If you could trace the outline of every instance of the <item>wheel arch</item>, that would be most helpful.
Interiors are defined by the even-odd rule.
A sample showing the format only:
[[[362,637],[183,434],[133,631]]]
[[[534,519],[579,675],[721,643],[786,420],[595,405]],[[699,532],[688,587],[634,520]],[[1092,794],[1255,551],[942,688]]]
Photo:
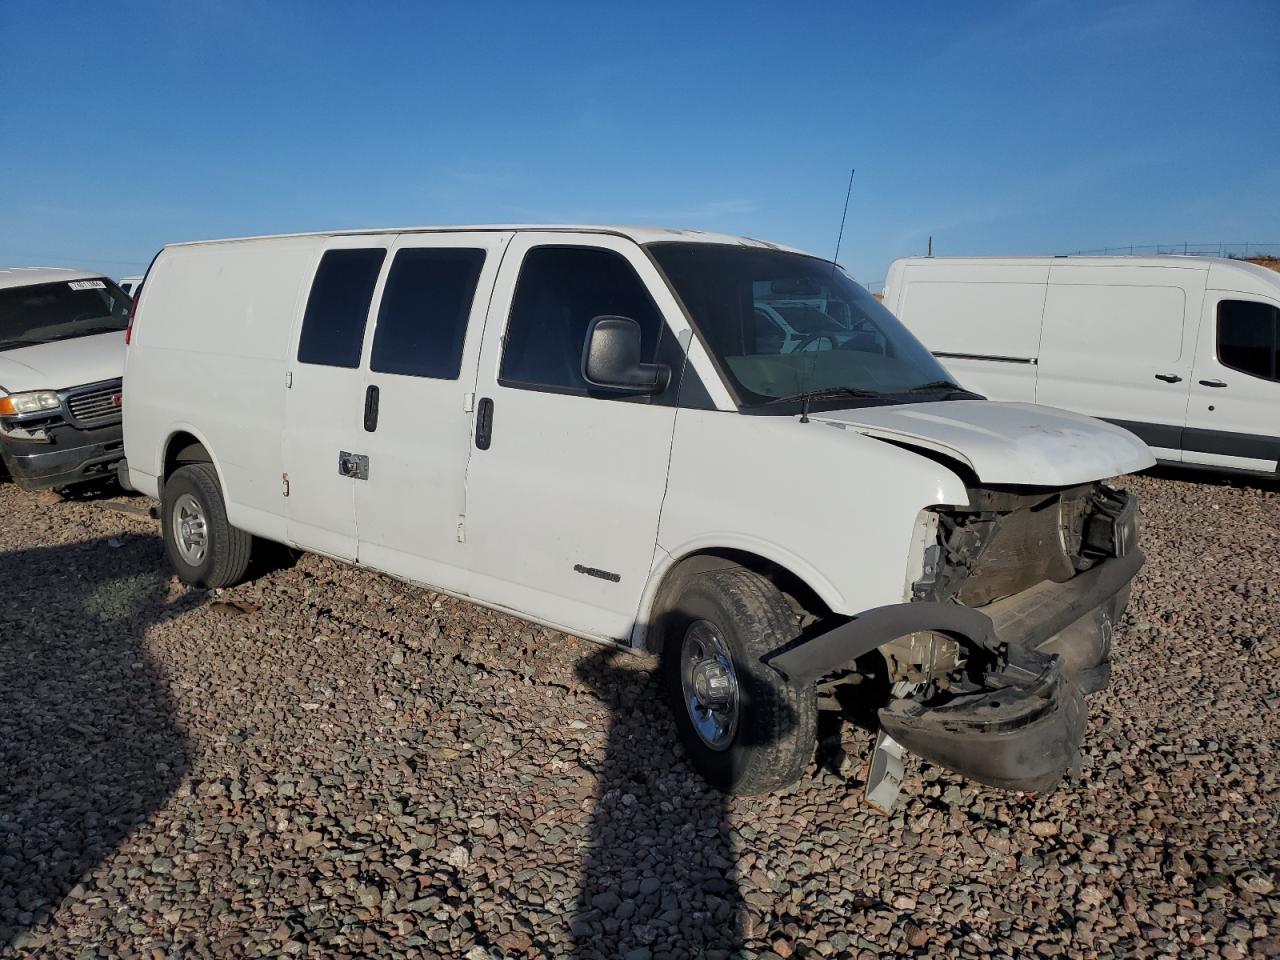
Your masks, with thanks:
[[[202,433],[189,425],[184,424],[173,427],[161,449],[161,456],[157,471],[158,483],[161,494],[165,483],[174,471],[185,465],[193,463],[208,463],[213,466],[223,492],[224,500],[228,499],[226,481],[221,467],[213,452],[213,448]]]
[[[836,616],[844,605],[843,597],[830,582],[793,557],[780,558],[775,551],[762,550],[757,547],[706,544],[689,548],[674,556],[664,553],[665,561],[655,567],[645,591],[631,642],[635,649],[654,654],[661,653],[665,637],[664,620],[674,601],[689,578],[710,570],[741,566],[769,579],[797,607],[819,619]]]

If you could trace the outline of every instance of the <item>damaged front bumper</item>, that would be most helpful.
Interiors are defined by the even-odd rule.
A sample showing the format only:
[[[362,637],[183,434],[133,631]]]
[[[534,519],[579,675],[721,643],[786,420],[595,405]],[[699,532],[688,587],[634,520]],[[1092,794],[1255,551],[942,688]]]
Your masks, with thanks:
[[[898,638],[925,631],[949,636],[989,655],[995,668],[983,677],[983,688],[954,695],[944,693],[928,701],[894,698],[878,712],[883,731],[911,752],[987,784],[1014,790],[1041,791],[1051,787],[1077,765],[1086,716],[1083,694],[1107,686],[1111,630],[1127,603],[1130,584],[1145,560],[1142,552],[1132,547],[1122,556],[1111,558],[1062,583],[1046,581],[1019,594],[977,609],[950,602],[913,602],[880,607],[771,656],[768,663],[796,682],[814,682]]]
[[[878,713],[883,730],[906,749],[982,783],[1006,789],[1035,792],[1050,789],[1068,771],[1077,768],[1086,715],[1083,695],[1079,687],[1064,673],[1058,659],[1041,655],[1019,656],[1016,650],[1010,661],[1023,660],[1015,669],[1024,674],[1010,682],[934,705],[904,698],[893,700]],[[998,682],[1009,677],[992,677]]]
[[[30,491],[66,486],[112,476],[117,463],[124,459],[122,428],[119,422],[90,429],[80,429],[64,424],[48,428],[45,439],[39,442],[20,440],[0,434],[0,459],[13,481],[22,489]]]

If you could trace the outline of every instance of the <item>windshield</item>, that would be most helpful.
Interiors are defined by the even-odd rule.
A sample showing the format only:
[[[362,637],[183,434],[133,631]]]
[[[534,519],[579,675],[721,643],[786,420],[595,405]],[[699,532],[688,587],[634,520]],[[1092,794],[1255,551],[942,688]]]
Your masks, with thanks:
[[[706,243],[658,243],[649,246],[744,405],[757,405],[812,393],[853,392],[866,396],[899,395],[917,390],[946,389],[951,376],[928,351],[884,306],[830,262],[799,254]]]
[[[95,334],[126,330],[131,300],[110,281],[100,278],[93,278],[0,289],[0,349],[8,349]]]

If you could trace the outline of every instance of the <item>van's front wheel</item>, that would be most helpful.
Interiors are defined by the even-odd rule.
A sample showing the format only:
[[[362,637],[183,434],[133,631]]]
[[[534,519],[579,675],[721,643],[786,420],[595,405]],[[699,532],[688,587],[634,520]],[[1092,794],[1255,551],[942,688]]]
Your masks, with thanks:
[[[169,477],[163,488],[161,515],[163,535],[167,554],[179,577],[187,583],[200,588],[219,588],[233,585],[242,579],[249,565],[253,540],[251,535],[234,527],[228,522],[224,501],[216,472],[210,463],[196,463],[180,468]]]
[[[667,620],[663,656],[667,696],[685,749],[694,767],[710,784],[727,793],[750,794],[766,792],[799,780],[816,746],[816,694],[812,685],[795,685],[760,660],[796,634],[796,617],[776,586],[757,574],[737,567],[700,573],[689,582]]]

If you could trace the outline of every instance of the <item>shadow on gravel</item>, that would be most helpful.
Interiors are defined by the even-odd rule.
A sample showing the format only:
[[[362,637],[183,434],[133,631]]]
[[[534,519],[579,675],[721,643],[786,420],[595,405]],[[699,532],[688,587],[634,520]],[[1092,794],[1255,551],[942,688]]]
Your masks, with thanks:
[[[161,545],[156,537],[125,536],[0,554],[0,945],[16,941],[28,929],[42,922],[86,873],[110,855],[128,833],[165,802],[188,768],[184,739],[174,723],[167,696],[141,643],[144,630],[200,603],[195,597],[166,604]]]
[[[599,773],[600,793],[592,819],[590,846],[584,857],[577,909],[571,924],[576,958],[639,960],[662,956],[677,958],[725,958],[737,956],[743,945],[742,902],[724,796],[704,783],[683,760],[672,720],[665,705],[660,674],[649,675],[627,666],[627,655],[606,648],[579,663],[577,674],[611,710],[612,718],[605,757]]]

